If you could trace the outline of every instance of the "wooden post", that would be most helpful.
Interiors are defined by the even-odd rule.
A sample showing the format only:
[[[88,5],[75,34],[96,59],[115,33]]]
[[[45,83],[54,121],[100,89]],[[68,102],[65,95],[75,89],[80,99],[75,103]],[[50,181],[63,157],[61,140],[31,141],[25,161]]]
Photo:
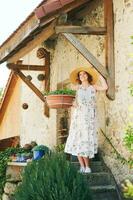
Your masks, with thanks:
[[[47,54],[45,58],[45,66],[46,64],[47,68],[45,68],[45,78],[46,76],[45,83],[45,91],[49,91],[50,89],[50,54],[48,51]],[[47,117],[51,116],[49,114],[49,106],[48,108],[47,104],[45,104],[45,109],[44,113]]]
[[[100,73],[106,78],[108,77],[108,73],[106,68],[95,58],[83,44],[72,34],[68,33],[62,33],[69,42],[83,55],[96,69]]]
[[[27,70],[30,71],[28,70],[35,71],[44,71],[47,67],[48,66],[40,65],[28,65],[20,64],[8,63],[7,66],[9,69],[16,69],[23,70]]]
[[[97,27],[81,26],[65,25],[57,25],[55,28],[55,30],[57,34],[60,33],[67,33],[80,34],[84,34],[99,35],[105,35],[106,33],[106,28],[104,27]]]
[[[105,57],[106,61],[106,67],[108,71],[109,75],[107,79],[108,84],[109,88],[107,92],[107,95],[109,99],[114,100],[115,98],[115,69],[114,52],[114,28],[113,11],[113,0],[104,0],[104,9],[105,27],[107,28],[106,41],[106,53]]]

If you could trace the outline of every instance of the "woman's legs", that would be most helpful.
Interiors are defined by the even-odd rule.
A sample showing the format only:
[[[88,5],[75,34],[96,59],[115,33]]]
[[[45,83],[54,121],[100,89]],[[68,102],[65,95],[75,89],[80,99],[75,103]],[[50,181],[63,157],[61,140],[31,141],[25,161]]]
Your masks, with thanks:
[[[86,157],[78,156],[78,158],[80,165],[80,172],[90,173],[91,171],[90,166],[89,168],[90,161],[88,157]]]
[[[82,156],[78,156],[78,159],[81,167],[85,167],[85,163],[83,157]]]
[[[85,165],[85,169],[84,173],[90,173],[91,171],[90,165],[90,161],[88,157],[83,157]]]
[[[86,172],[85,171],[85,165],[83,157],[79,156],[78,155],[78,159],[80,164],[80,168],[79,172],[82,173]]]
[[[90,162],[88,157],[83,157],[84,163],[85,163],[85,167],[89,167],[89,164]]]
[[[89,167],[89,162],[90,164],[89,158],[87,157],[78,156],[78,159],[81,167]]]

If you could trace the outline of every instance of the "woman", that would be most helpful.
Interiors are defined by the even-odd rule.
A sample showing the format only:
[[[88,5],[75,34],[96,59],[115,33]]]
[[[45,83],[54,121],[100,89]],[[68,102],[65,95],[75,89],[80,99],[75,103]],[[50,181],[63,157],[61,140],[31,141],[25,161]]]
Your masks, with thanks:
[[[80,164],[80,172],[83,173],[89,173],[91,172],[89,159],[93,158],[94,156],[97,152],[98,147],[97,142],[97,133],[96,112],[96,91],[98,91],[107,90],[108,86],[105,80],[94,68],[90,67],[82,67],[75,69],[70,75],[70,82],[77,85],[72,89],[76,89],[76,96],[75,100],[73,104],[74,108],[74,111],[71,119],[71,123],[69,133],[69,135],[66,142],[65,148],[65,152],[73,155],[77,156]],[[97,84],[98,82],[99,80],[101,84]],[[76,83],[78,82],[79,84]]]

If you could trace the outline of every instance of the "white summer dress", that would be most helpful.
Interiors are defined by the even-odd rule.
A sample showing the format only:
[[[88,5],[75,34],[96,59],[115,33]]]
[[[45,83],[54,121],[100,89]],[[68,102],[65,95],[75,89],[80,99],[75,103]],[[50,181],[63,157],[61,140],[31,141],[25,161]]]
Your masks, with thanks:
[[[96,92],[95,88],[91,85],[84,89],[82,85],[80,85],[78,90],[77,91],[76,98],[77,106],[74,110],[72,115],[69,133],[69,135],[66,142],[65,148],[65,152],[73,155],[78,156],[93,158],[94,156],[97,152],[98,147],[97,140],[97,134],[96,105]]]

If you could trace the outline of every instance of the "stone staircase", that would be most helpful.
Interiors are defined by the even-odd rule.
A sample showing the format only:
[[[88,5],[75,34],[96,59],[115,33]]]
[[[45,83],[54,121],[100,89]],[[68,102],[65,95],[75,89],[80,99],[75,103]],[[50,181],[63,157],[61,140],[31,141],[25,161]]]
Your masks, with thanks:
[[[84,174],[84,176],[87,176],[88,182],[89,187],[92,192],[93,200],[121,200],[123,199],[121,195],[115,180],[111,172],[107,167],[102,160],[98,158],[92,160],[90,165],[92,170],[92,173],[88,174]],[[78,168],[79,168],[79,164],[78,161],[74,160],[76,161],[71,160],[72,163]]]

